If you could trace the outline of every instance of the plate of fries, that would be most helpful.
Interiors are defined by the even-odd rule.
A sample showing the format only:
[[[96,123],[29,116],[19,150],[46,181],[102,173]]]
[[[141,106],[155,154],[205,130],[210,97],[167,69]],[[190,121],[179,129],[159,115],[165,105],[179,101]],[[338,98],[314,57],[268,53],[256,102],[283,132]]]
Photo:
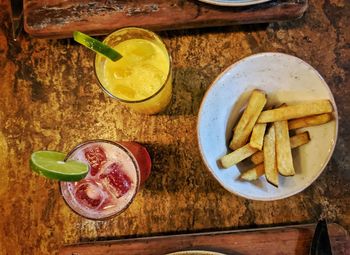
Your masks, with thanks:
[[[286,198],[302,191],[318,178],[331,158],[336,143],[338,130],[338,115],[336,105],[332,94],[327,84],[318,72],[311,66],[299,58],[281,53],[260,53],[243,59],[230,66],[213,82],[203,99],[198,116],[197,131],[200,152],[206,166],[223,187],[232,193],[253,200],[271,201]]]

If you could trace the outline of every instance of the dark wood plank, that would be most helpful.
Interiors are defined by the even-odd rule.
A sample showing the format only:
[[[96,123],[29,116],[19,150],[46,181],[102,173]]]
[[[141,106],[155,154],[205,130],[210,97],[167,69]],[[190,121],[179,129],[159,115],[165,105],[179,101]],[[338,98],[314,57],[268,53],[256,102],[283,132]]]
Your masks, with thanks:
[[[11,31],[12,33],[12,21],[11,23],[12,17],[11,4],[10,0],[0,0],[0,32],[2,31],[7,37],[11,37],[12,36]],[[1,37],[1,32],[0,35]]]
[[[99,242],[89,243],[64,247],[60,251],[59,255],[71,255],[75,254],[84,255],[100,255],[105,254],[114,255],[125,254],[134,255],[138,254],[149,255],[165,254],[171,252],[182,250],[207,250],[221,252],[227,254],[267,254],[271,255],[276,254],[308,254],[315,227],[314,224],[285,227],[281,227],[253,230],[217,232],[155,237],[103,242]],[[329,224],[328,229],[332,245],[333,254],[340,254],[345,255],[350,249],[350,242],[348,234],[340,225],[334,224]]]
[[[101,1],[71,0],[67,1],[49,0],[24,0],[24,25],[26,32],[33,36],[42,37],[71,37],[72,31],[77,30],[83,31],[92,35],[99,35],[108,33],[116,29],[127,26],[134,26],[143,27],[154,30],[167,30],[228,25],[235,24],[262,23],[274,21],[294,19],[301,17],[306,10],[308,5],[308,0],[277,0],[257,5],[245,7],[223,7],[206,4],[195,0],[190,1],[176,0],[143,0],[123,1],[119,0]]]

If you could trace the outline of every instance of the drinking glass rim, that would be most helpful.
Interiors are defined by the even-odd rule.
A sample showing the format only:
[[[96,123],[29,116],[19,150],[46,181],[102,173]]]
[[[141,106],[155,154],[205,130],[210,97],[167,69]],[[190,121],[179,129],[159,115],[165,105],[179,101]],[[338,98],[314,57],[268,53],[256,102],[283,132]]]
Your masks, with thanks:
[[[80,213],[73,209],[69,203],[67,201],[62,191],[62,187],[61,183],[67,183],[64,181],[59,181],[59,189],[64,201],[69,208],[75,213],[80,216],[87,219],[99,221],[103,220],[107,220],[111,218],[119,215],[125,211],[131,204],[133,202],[140,187],[141,175],[140,168],[135,157],[133,155],[130,150],[129,150],[123,145],[119,143],[104,139],[91,139],[78,144],[72,149],[69,152],[66,156],[64,160],[64,161],[68,160],[71,155],[77,150],[86,145],[92,143],[108,143],[118,147],[124,151],[129,157],[131,159],[136,171],[136,177],[137,181],[135,191],[132,196],[128,203],[119,211],[116,212],[108,216],[96,219],[97,218],[88,217],[85,215],[80,214]]]
[[[143,99],[137,100],[128,100],[120,98],[114,95],[105,88],[99,78],[96,71],[96,62],[98,54],[98,53],[95,54],[94,65],[94,70],[95,76],[97,79],[99,85],[105,93],[109,95],[109,96],[122,102],[131,104],[134,103],[139,103],[144,102],[151,99],[160,93],[164,88],[169,80],[171,76],[172,70],[172,60],[169,49],[165,43],[163,41],[160,36],[159,36],[154,32],[150,30],[138,27],[130,26],[128,27],[124,27],[116,30],[110,33],[106,36],[102,42],[104,43],[107,38],[115,33],[120,32],[120,31],[129,29],[142,30],[149,33],[153,34],[165,48],[168,56],[169,66],[169,68],[167,76],[161,87],[153,94],[150,96]]]

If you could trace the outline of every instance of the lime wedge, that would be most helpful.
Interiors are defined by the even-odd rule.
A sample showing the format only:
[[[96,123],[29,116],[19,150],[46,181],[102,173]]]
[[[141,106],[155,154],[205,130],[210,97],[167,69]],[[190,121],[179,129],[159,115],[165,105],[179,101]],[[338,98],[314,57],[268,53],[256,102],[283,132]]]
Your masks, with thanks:
[[[121,54],[120,54],[112,48],[104,44],[100,41],[89,36],[83,33],[78,31],[74,31],[73,34],[74,40],[79,43],[92,50],[108,58],[113,61],[116,61],[123,57],[122,56]]]
[[[64,153],[53,151],[37,151],[32,154],[30,160],[30,166],[32,170],[40,174],[49,178],[64,181],[77,181],[83,179],[87,174],[89,170],[89,166],[79,161],[72,160],[64,161],[66,156]]]

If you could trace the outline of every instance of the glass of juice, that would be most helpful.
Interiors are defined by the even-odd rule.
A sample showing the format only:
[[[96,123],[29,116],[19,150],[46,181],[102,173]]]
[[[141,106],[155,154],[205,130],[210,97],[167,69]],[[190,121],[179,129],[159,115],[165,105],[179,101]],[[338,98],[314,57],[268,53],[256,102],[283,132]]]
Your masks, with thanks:
[[[90,140],[78,145],[66,155],[66,159],[72,159],[81,161],[89,164],[89,174],[83,179],[76,182],[60,182],[60,188],[62,196],[69,207],[75,212],[81,216],[89,219],[98,220],[105,220],[117,215],[127,209],[134,199],[140,187],[146,180],[150,174],[151,166],[150,156],[145,148],[139,144],[134,142],[114,142],[106,140]]]
[[[144,29],[133,27],[128,27],[113,32],[104,39],[103,43],[113,48],[124,57],[114,62],[99,54],[96,54],[95,61],[95,70],[96,76],[103,90],[109,95],[125,104],[134,110],[141,113],[148,114],[155,114],[164,110],[171,100],[172,86],[171,58],[164,43],[162,41],[159,36],[152,32]]]

